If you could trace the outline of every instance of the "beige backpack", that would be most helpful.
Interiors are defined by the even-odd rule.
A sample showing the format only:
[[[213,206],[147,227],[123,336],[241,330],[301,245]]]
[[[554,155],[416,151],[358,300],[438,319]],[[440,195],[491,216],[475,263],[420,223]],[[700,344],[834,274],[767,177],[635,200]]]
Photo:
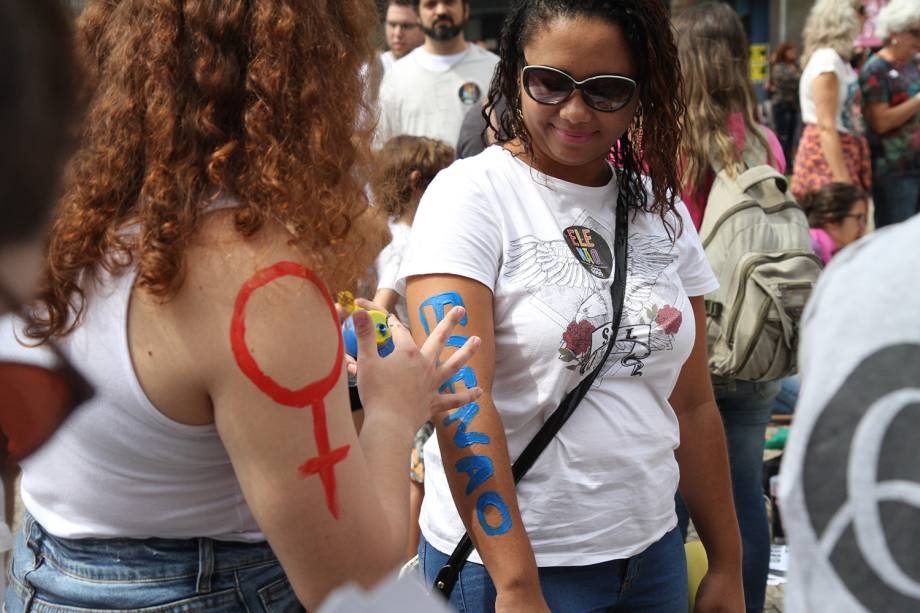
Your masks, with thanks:
[[[705,297],[710,372],[716,376],[752,381],[773,381],[795,373],[799,319],[822,268],[821,260],[813,253],[806,215],[789,192],[787,181],[779,172],[746,150],[744,160],[757,163],[744,168],[733,178],[724,170],[718,171],[709,195],[700,233],[705,252],[721,286]]]

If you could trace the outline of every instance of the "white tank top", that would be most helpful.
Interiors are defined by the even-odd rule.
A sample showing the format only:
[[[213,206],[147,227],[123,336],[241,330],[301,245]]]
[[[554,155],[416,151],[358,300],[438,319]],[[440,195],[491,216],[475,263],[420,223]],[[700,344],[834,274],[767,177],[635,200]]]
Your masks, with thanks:
[[[104,273],[100,282],[86,288],[86,309],[81,324],[69,335],[59,340],[62,351],[95,387],[96,395],[75,413],[41,449],[22,463],[21,495],[26,508],[50,534],[65,538],[134,537],[184,538],[207,537],[224,540],[252,542],[265,540],[245,501],[228,456],[214,425],[188,426],[168,418],[155,407],[142,390],[130,357],[127,333],[128,305],[136,271],[130,270],[115,279]],[[11,326],[4,325],[4,336],[8,336]],[[24,349],[26,353],[42,349]]]

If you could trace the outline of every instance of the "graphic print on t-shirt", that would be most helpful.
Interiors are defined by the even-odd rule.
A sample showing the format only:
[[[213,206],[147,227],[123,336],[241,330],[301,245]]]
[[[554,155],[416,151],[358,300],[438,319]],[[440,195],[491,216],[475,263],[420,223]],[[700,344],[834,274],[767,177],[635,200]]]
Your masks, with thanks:
[[[481,97],[481,91],[478,85],[473,82],[467,82],[462,85],[458,91],[458,95],[462,103],[470,106],[478,102]]]
[[[681,310],[671,303],[661,301],[660,291],[656,292],[661,274],[674,260],[671,240],[663,235],[632,234],[629,239],[627,262],[627,274],[626,297],[621,325],[617,335],[616,343],[602,375],[608,374],[612,369],[631,368],[630,376],[641,376],[645,361],[654,351],[671,350],[673,346],[673,337],[679,330],[682,323]]]
[[[557,357],[565,363],[567,368],[583,376],[592,370],[605,353],[611,332],[610,273],[612,258],[599,249],[600,244],[609,253],[604,235],[609,236],[611,231],[591,216],[563,230],[563,240],[543,240],[530,234],[511,241],[505,256],[505,276],[523,283],[534,306],[559,326],[562,332]],[[655,291],[662,273],[675,259],[672,242],[668,237],[636,233],[629,237],[627,260],[626,298],[621,325],[610,357],[602,369],[601,377],[629,367],[631,376],[641,376],[645,361],[655,351],[672,350],[674,336],[680,329],[682,317],[679,305],[663,302],[660,293]],[[588,242],[595,252],[581,251]],[[608,274],[603,276],[605,266]]]
[[[854,366],[841,385],[822,408],[809,434],[802,465],[802,485],[807,518],[823,559],[854,598],[871,611],[917,611],[920,606],[920,562],[914,537],[920,527],[920,467],[916,460],[916,433],[920,424],[920,393],[915,368],[906,365],[916,365],[920,359],[920,345],[905,343],[882,347]]]
[[[612,256],[609,247],[603,237],[599,235],[592,234],[591,229],[583,226],[570,226],[564,230],[563,234],[566,242],[576,257],[587,270],[593,275],[600,278],[609,278],[612,268]]]

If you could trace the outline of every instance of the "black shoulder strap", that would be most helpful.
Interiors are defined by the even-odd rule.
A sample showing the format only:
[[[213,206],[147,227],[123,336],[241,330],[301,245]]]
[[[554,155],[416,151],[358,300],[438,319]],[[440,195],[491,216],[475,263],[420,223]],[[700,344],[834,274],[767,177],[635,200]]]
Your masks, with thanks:
[[[570,392],[565,396],[557,408],[511,466],[515,485],[520,481],[578,406],[599,374],[616,342],[625,298],[628,231],[628,209],[625,195],[621,188],[617,203],[614,243],[614,278],[611,288],[613,312],[610,337],[603,357],[595,369]],[[434,589],[448,599],[463,567],[474,547],[468,534],[465,533],[446,563],[439,571],[434,583]]]

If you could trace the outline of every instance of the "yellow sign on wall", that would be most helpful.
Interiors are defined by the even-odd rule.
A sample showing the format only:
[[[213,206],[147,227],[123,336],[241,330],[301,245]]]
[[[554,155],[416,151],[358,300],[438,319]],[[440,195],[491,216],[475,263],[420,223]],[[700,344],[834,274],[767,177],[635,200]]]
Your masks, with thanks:
[[[750,77],[753,83],[764,83],[767,78],[769,62],[768,54],[769,52],[769,44],[752,44],[750,47]]]

